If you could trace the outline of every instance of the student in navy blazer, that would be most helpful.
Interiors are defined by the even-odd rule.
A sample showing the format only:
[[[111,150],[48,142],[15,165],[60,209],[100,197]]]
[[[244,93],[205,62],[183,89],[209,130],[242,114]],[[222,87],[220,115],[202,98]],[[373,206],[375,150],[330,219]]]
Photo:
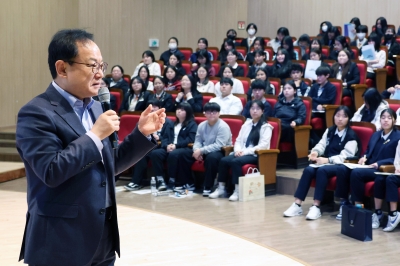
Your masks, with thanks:
[[[324,109],[322,105],[329,104],[334,104],[336,97],[336,87],[330,83],[328,79],[331,73],[331,70],[329,66],[321,66],[316,69],[317,81],[311,88],[310,92],[308,96],[312,98],[313,110],[317,110],[321,111]]]
[[[119,65],[116,65],[111,68],[111,73],[112,77],[108,78],[107,79],[110,85],[109,87],[112,88],[118,88],[122,90],[124,94],[124,98],[125,97],[129,90],[129,85],[125,80],[123,77],[124,73],[124,69]]]
[[[397,145],[400,139],[400,133],[396,128],[395,124],[397,116],[395,112],[389,108],[382,111],[380,119],[382,130],[374,133],[369,141],[367,149],[363,157],[359,159],[358,164],[371,166],[368,168],[358,168],[351,170],[343,165],[338,168],[337,173],[337,183],[335,195],[342,199],[342,205],[348,204],[347,200],[349,191],[349,183],[351,188],[352,200],[356,203],[362,203],[364,197],[365,183],[370,181],[379,180],[382,186],[380,186],[375,183],[374,190],[374,196],[383,199],[385,192],[382,185],[384,189],[385,180],[377,177],[382,177],[373,173],[379,171],[379,167],[383,165],[393,165]],[[379,210],[383,201],[378,202],[375,199],[375,208]],[[339,217],[341,220],[341,213],[339,213]]]
[[[136,76],[136,77],[132,78],[130,86],[131,86],[131,88],[126,96],[125,96],[120,108],[119,112],[128,111],[141,111],[145,110],[147,106],[147,103],[153,94],[149,91],[147,91],[145,83],[140,77]]]
[[[182,86],[181,91],[177,96],[175,100],[175,103],[176,109],[179,104],[183,102],[187,102],[192,108],[193,112],[197,113],[202,112],[203,104],[203,97],[201,93],[197,90],[197,85],[196,81],[194,77],[189,75],[184,75],[186,76],[182,77],[181,84]]]
[[[353,93],[351,89],[351,85],[360,83],[360,73],[356,63],[351,61],[351,56],[348,50],[341,50],[338,54],[338,62],[332,65],[332,77],[343,80],[343,88],[342,97],[347,96],[351,96],[353,99]]]
[[[160,101],[161,103],[161,108],[165,108],[166,113],[167,112],[172,112],[175,110],[175,106],[173,102],[172,96],[164,91],[165,85],[165,83],[163,77],[159,76],[155,76],[153,81],[154,87],[154,95],[151,95],[149,101],[154,100]]]
[[[29,102],[19,110],[16,134],[16,147],[26,167],[28,211],[26,217],[26,225],[19,259],[30,265],[59,265],[63,266],[98,265],[113,265],[115,258],[115,252],[120,252],[114,177],[133,165],[157,145],[149,134],[161,129],[165,116],[162,108],[159,112],[150,113],[150,108],[143,112],[136,128],[114,150],[108,136],[120,127],[117,114],[111,109],[103,113],[101,104],[91,99],[100,90],[100,81],[104,74],[106,63],[104,63],[98,46],[92,41],[94,35],[78,29],[60,31],[54,35],[48,49],[48,61],[53,80],[46,91]]]

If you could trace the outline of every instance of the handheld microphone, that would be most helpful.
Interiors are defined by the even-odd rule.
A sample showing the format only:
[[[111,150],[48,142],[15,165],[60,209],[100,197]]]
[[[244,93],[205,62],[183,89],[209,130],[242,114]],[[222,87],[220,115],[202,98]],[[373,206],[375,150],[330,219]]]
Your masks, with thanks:
[[[107,110],[112,110],[110,102],[110,95],[109,91],[107,87],[101,87],[98,94],[99,101],[100,101],[104,112],[109,111]],[[109,137],[109,139],[112,144],[113,149],[116,149],[118,146],[118,137],[116,132],[114,131]]]

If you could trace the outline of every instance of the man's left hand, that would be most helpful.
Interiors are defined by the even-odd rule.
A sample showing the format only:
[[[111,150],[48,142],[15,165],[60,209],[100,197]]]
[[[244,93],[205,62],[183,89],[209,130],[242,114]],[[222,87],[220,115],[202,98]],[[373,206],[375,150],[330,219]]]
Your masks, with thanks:
[[[165,122],[166,114],[165,115],[165,110],[166,109],[162,108],[154,112],[151,112],[152,108],[152,105],[149,105],[141,114],[138,124],[138,128],[141,133],[146,136],[148,136],[151,134],[160,130]]]

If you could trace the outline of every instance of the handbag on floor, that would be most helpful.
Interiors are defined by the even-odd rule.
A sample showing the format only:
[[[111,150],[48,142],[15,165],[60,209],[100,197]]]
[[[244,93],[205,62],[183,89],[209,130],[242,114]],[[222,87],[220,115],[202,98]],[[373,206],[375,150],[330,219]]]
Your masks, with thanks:
[[[372,241],[372,212],[363,208],[358,208],[352,205],[344,205],[342,208],[341,233],[343,234],[361,241]]]
[[[264,177],[265,176],[260,174],[259,170],[256,168],[249,168],[247,174],[244,176],[239,177],[239,201],[247,201],[260,199],[265,197]]]

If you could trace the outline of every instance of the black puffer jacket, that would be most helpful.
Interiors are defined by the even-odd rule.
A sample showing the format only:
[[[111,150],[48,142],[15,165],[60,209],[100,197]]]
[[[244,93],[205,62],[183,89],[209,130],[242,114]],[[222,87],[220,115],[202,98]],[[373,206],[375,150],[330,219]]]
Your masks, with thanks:
[[[281,95],[280,97],[279,95],[278,102],[275,104],[274,109],[274,114],[273,116],[280,119],[282,124],[289,124],[293,121],[295,121],[296,125],[300,125],[304,124],[306,117],[306,108],[303,102],[299,97],[295,97],[292,101],[288,103],[285,101],[285,97]]]

